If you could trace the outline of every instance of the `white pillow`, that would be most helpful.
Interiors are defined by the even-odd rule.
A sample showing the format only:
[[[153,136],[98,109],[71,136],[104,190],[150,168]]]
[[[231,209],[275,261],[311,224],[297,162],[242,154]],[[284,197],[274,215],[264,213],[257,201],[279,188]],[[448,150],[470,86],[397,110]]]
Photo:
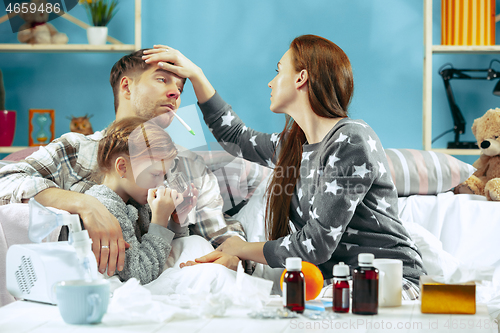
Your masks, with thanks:
[[[252,242],[261,242],[266,241],[265,226],[265,211],[266,201],[265,192],[271,173],[262,180],[251,197],[248,202],[238,213],[233,216],[236,220],[240,221],[245,231],[247,237],[247,241]]]

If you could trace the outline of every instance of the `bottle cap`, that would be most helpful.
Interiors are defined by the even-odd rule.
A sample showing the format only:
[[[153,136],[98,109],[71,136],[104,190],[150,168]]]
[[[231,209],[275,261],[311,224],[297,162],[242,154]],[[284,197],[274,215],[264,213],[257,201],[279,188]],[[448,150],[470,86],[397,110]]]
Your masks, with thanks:
[[[333,269],[333,273],[334,277],[345,277],[350,275],[350,271],[349,266],[344,264],[344,262],[339,262],[339,264],[335,265]]]
[[[372,253],[360,253],[358,256],[358,261],[359,265],[371,265],[373,264],[374,256]]]
[[[300,271],[302,268],[302,259],[298,257],[290,257],[286,259],[286,269],[289,271]]]

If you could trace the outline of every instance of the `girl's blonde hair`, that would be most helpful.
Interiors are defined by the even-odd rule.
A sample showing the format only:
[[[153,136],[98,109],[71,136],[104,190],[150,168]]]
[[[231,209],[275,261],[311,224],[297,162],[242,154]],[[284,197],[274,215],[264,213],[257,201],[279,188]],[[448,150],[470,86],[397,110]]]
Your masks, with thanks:
[[[139,116],[132,116],[112,123],[106,131],[105,137],[99,141],[97,162],[101,173],[107,173],[114,170],[114,161],[119,156],[124,156],[134,160],[145,159],[149,159],[152,161],[169,160],[177,157],[177,150],[169,134],[153,120]]]

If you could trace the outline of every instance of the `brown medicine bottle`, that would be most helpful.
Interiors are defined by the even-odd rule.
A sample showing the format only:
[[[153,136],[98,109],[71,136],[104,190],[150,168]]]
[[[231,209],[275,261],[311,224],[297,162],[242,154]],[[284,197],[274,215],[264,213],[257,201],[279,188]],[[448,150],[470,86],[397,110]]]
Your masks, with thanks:
[[[353,271],[353,281],[352,304],[352,314],[371,315],[378,313],[378,287],[379,271],[373,265],[374,255],[370,253],[360,253],[358,256],[358,266]]]
[[[286,272],[284,276],[283,285],[283,303],[284,307],[296,312],[301,313],[305,310],[305,279],[303,274],[301,270],[302,268],[302,259],[297,257],[286,258]]]
[[[344,264],[345,263],[341,262],[339,264],[334,266],[333,271],[334,282],[333,287],[333,305],[332,307],[334,312],[345,313],[349,312],[350,306],[350,288],[348,280],[349,280],[350,272],[349,266]]]

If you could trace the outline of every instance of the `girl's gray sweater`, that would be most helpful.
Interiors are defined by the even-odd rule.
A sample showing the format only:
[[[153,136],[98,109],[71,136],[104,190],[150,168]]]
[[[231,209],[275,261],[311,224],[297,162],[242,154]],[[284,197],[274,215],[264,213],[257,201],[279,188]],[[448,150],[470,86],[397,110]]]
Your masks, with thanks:
[[[119,221],[122,231],[124,240],[130,244],[130,248],[125,250],[125,263],[123,271],[116,271],[119,277],[123,282],[133,277],[139,280],[141,284],[146,284],[157,278],[162,272],[168,256],[171,250],[171,243],[175,235],[180,236],[188,235],[187,227],[181,227],[177,224],[171,221],[168,229],[156,224],[151,224],[150,210],[149,205],[137,205],[137,208],[130,204],[126,204],[119,195],[105,185],[95,185],[85,192],[87,194],[97,198]]]

